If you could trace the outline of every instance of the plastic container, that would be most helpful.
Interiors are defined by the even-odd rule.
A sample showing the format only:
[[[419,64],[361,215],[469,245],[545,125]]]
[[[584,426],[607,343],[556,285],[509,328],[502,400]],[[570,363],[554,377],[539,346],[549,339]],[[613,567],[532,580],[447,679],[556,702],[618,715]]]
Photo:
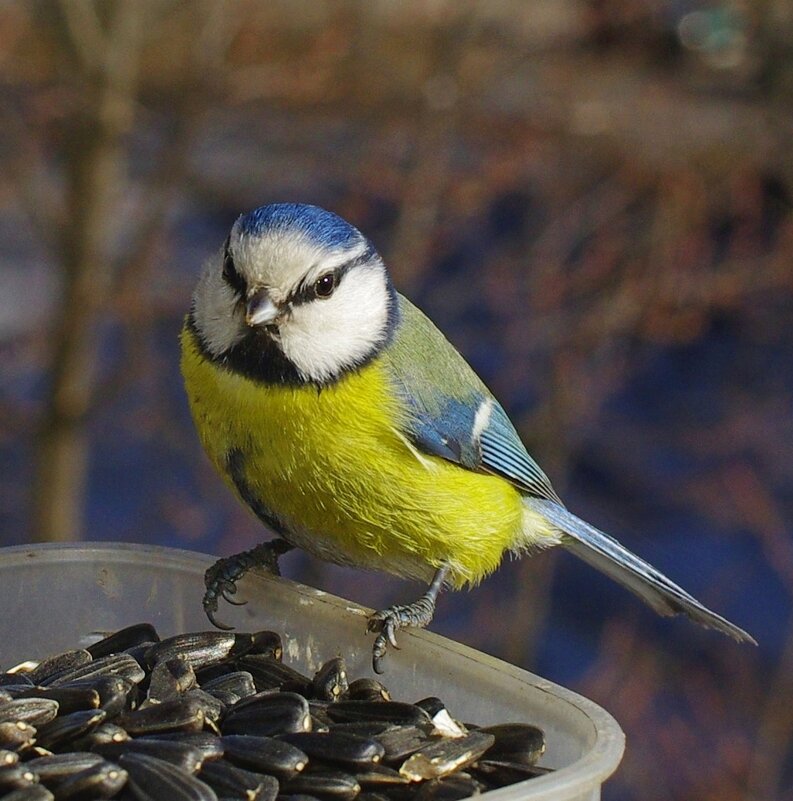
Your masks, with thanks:
[[[138,621],[151,621],[162,635],[210,628],[202,609],[203,573],[215,558],[187,551],[149,546],[91,543],[87,544],[22,546],[0,549],[0,665],[6,668],[26,658],[36,658],[92,642],[99,635]],[[593,702],[539,677],[429,632],[399,632],[400,650],[389,652],[384,680],[395,697],[410,700],[432,695],[440,696],[458,719],[484,724],[520,720],[540,726],[546,732],[547,748],[541,764],[558,769],[553,773],[485,794],[492,801],[580,801],[600,799],[601,783],[615,771],[624,751],[624,735],[615,720]],[[368,609],[285,579],[253,573],[240,582],[238,598],[249,600],[247,606],[235,607],[223,603],[220,618],[242,630],[275,629],[284,637],[284,660],[307,672],[315,670],[324,660],[343,653],[353,677],[370,674],[372,636],[364,633]]]

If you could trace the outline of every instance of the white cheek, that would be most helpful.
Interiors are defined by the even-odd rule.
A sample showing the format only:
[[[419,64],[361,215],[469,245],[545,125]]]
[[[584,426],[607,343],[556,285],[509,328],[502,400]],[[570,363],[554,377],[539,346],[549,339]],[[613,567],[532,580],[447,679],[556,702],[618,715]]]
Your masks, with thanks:
[[[236,295],[223,279],[218,256],[214,256],[206,265],[193,296],[193,312],[195,323],[208,350],[215,356],[220,356],[244,337],[246,328],[242,312],[238,305]]]
[[[283,352],[305,378],[318,381],[329,380],[366,358],[383,340],[387,326],[389,297],[384,274],[379,269],[364,268],[354,270],[345,276],[336,292],[327,300],[319,299],[295,307],[280,329],[280,344]]]

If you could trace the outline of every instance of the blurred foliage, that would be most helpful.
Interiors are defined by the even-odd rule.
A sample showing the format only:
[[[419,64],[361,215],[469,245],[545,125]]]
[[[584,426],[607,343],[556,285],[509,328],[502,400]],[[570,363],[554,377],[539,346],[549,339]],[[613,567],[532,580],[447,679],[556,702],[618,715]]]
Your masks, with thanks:
[[[236,214],[269,201],[299,200],[327,205],[365,230],[386,257],[398,287],[419,302],[469,358],[513,416],[532,451],[570,504],[759,637],[756,652],[686,626],[657,621],[621,590],[555,554],[508,564],[473,594],[443,599],[433,628],[573,686],[610,709],[629,734],[627,758],[604,795],[616,799],[791,799],[793,518],[793,219],[791,215],[793,99],[793,10],[785,0],[646,2],[640,0],[294,1],[33,0],[0,5],[0,199],[0,534],[4,544],[73,537],[154,542],[226,554],[252,545],[263,533],[226,492],[199,451],[178,382],[176,337],[201,260],[219,246]],[[379,607],[416,589],[296,558],[290,574]]]

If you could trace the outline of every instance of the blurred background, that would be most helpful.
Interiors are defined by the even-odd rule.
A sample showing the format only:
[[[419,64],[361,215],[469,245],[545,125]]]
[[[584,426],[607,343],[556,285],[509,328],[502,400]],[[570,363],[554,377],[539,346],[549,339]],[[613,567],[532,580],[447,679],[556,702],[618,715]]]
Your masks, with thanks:
[[[626,592],[562,552],[510,563],[473,592],[442,597],[432,629],[572,687],[606,707],[628,732],[628,755],[604,794],[610,800],[793,799],[793,543],[790,536],[793,505],[793,5],[787,0],[352,0],[19,2],[0,5],[0,543],[86,539],[161,544],[226,555],[253,546],[265,533],[215,476],[194,435],[179,377],[177,336],[202,261],[221,245],[236,215],[262,204],[285,200],[318,203],[346,217],[370,236],[389,264],[398,287],[426,310],[468,358],[510,412],[526,443],[572,509],[618,537],[712,607],[755,634],[760,647],[743,646],[680,620],[661,620]],[[298,554],[284,558],[285,574],[378,608],[415,597],[418,587],[316,563]]]

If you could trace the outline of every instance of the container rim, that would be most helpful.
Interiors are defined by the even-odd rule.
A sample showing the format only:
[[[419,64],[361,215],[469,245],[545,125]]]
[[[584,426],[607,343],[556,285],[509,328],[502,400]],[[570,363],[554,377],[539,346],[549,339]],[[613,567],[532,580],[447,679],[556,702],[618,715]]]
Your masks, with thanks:
[[[585,715],[592,728],[592,740],[586,754],[571,764],[555,770],[551,774],[487,792],[493,800],[522,797],[515,794],[518,787],[529,791],[531,800],[579,798],[582,784],[598,786],[614,773],[622,758],[625,747],[625,735],[616,720],[596,703],[562,686],[482,652],[427,630],[411,630],[411,636],[441,646],[454,654],[458,659],[473,662],[510,677],[513,681],[530,686],[553,697]],[[116,564],[139,560],[140,555],[147,555],[162,565],[168,563],[184,568],[191,566],[203,571],[218,558],[196,551],[165,546],[104,541],[84,541],[68,543],[40,543],[0,547],[0,562],[9,566],[25,564],[38,558],[58,554],[58,561],[79,561],[88,554],[94,559],[100,554],[105,561]],[[371,610],[321,590],[282,577],[272,577],[293,593],[311,596],[314,601],[330,604],[346,614],[368,615]]]

